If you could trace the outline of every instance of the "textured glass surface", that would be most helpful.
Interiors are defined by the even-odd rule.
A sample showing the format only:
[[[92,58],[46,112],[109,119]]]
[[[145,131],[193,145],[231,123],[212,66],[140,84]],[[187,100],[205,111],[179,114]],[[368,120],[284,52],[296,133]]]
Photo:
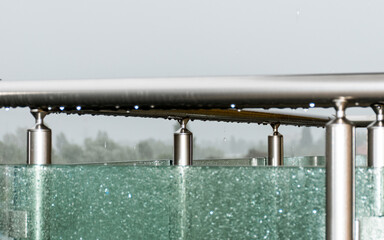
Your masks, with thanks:
[[[325,166],[325,157],[323,156],[305,156],[301,157],[288,157],[284,158],[284,165],[287,166]]]
[[[196,166],[264,166],[268,163],[266,158],[246,158],[244,159],[213,159],[197,160],[193,160],[193,165]]]
[[[325,169],[320,167],[309,168],[299,167],[188,167],[162,166],[112,166],[108,165],[52,166],[8,166],[0,165],[0,239],[8,239],[7,235],[16,239],[259,239],[325,239]],[[382,200],[383,169],[356,168],[356,190],[356,213],[361,225],[361,239],[383,239]]]

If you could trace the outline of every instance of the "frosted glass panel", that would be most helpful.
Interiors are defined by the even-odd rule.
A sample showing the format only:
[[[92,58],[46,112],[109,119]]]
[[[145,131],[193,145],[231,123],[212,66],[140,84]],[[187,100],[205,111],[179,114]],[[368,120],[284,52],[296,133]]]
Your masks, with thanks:
[[[0,165],[0,239],[185,239],[325,239],[325,169],[320,167],[307,168],[301,167],[201,167],[101,165],[61,166],[8,166]],[[357,190],[356,194],[357,204],[356,211],[361,223],[361,231],[362,239],[383,239],[383,197],[383,171],[379,169],[357,168],[356,172]]]

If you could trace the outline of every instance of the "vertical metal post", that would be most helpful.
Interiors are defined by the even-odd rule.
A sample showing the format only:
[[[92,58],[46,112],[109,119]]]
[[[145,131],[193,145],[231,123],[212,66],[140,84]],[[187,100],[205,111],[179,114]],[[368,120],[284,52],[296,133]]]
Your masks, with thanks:
[[[375,111],[376,115],[376,121],[372,123],[372,124],[368,126],[368,166],[373,167],[384,167],[384,131],[383,110],[384,104],[374,104],[370,107]]]
[[[31,221],[33,226],[31,230],[28,234],[32,240],[41,240],[50,239],[49,214],[46,203],[48,191],[47,189],[49,180],[46,175],[45,166],[40,166],[43,165],[51,164],[51,130],[45,126],[43,120],[47,113],[40,109],[31,109],[31,112],[36,121],[34,128],[27,130],[27,164],[33,165],[33,171],[31,171],[31,184],[30,201],[33,202],[31,211],[32,213]]]
[[[181,128],[174,133],[174,165],[186,166],[191,165],[192,165],[193,155],[193,134],[186,127],[187,124],[189,120],[188,118],[179,121]]]
[[[268,165],[273,166],[279,166],[283,165],[284,152],[283,149],[283,135],[281,135],[278,131],[278,127],[281,125],[278,123],[273,123],[275,124],[271,124],[271,125],[273,129],[273,135],[268,136]]]
[[[50,129],[44,125],[43,120],[47,113],[39,109],[31,109],[31,114],[35,117],[36,121],[34,128],[28,129],[27,134],[27,164],[36,164],[40,165],[47,164],[51,164],[51,129]]]
[[[350,122],[345,117],[345,110],[348,102],[343,98],[334,100],[337,117],[326,125],[326,236],[327,240],[352,240],[354,231],[353,229],[354,221],[354,156],[354,128]]]
[[[384,120],[383,112],[384,104],[372,104],[372,108],[376,114],[376,121],[369,125],[368,130],[368,166],[376,168],[374,171],[374,177],[375,197],[374,208],[375,216],[384,216],[384,203],[383,199],[384,195],[384,179],[382,175],[382,169],[384,166]]]

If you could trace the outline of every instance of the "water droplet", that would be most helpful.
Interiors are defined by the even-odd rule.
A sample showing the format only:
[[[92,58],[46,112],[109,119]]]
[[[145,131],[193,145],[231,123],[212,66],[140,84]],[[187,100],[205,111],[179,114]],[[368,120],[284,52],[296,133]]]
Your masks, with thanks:
[[[283,212],[283,209],[279,209],[278,212],[281,213]]]
[[[81,106],[78,106],[75,108],[79,111],[82,109]]]
[[[107,196],[109,193],[108,187],[107,189],[106,187],[104,191]]]
[[[237,106],[235,104],[231,104],[230,106],[231,108],[235,108]]]
[[[128,197],[128,198],[132,198],[132,196],[129,192]]]
[[[315,104],[316,103],[313,102],[309,103],[309,107],[312,108],[316,107],[315,106]]]
[[[56,205],[54,203],[50,206],[54,207]]]
[[[60,106],[59,108],[62,112],[65,108],[64,106]]]
[[[209,214],[212,215],[213,215],[214,211],[210,211]]]
[[[136,105],[135,104],[134,109],[138,110],[140,108],[138,107],[140,106]]]
[[[314,214],[318,213],[317,212],[317,210],[315,209],[311,212]]]

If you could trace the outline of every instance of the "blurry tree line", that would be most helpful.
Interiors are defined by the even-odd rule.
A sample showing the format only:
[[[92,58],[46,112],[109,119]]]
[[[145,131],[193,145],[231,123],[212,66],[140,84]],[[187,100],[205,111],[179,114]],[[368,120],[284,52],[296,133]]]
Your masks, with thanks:
[[[133,145],[122,144],[111,139],[106,132],[99,132],[95,138],[86,138],[82,144],[77,144],[70,141],[64,133],[59,133],[53,141],[53,146],[52,159],[53,163],[61,163],[65,164],[76,163],[93,163],[116,162],[169,159],[173,159],[173,149],[172,142],[165,142],[153,139],[149,139],[143,140]],[[219,159],[233,157],[229,153],[235,151],[234,145],[242,146],[239,158],[258,157],[267,157],[267,143],[262,141],[256,144],[252,143],[246,144],[251,147],[244,148],[246,141],[241,140],[233,140],[226,145],[220,142],[210,144],[202,143],[194,143],[194,159]],[[14,134],[6,134],[0,142],[0,163],[15,164],[26,164],[26,131],[23,129],[18,129]],[[325,141],[324,136],[315,141],[309,128],[304,127],[301,132],[301,136],[294,141],[284,143],[285,157],[317,155],[324,155],[325,151]],[[357,142],[358,148],[366,143],[366,136],[363,134],[357,134]]]

